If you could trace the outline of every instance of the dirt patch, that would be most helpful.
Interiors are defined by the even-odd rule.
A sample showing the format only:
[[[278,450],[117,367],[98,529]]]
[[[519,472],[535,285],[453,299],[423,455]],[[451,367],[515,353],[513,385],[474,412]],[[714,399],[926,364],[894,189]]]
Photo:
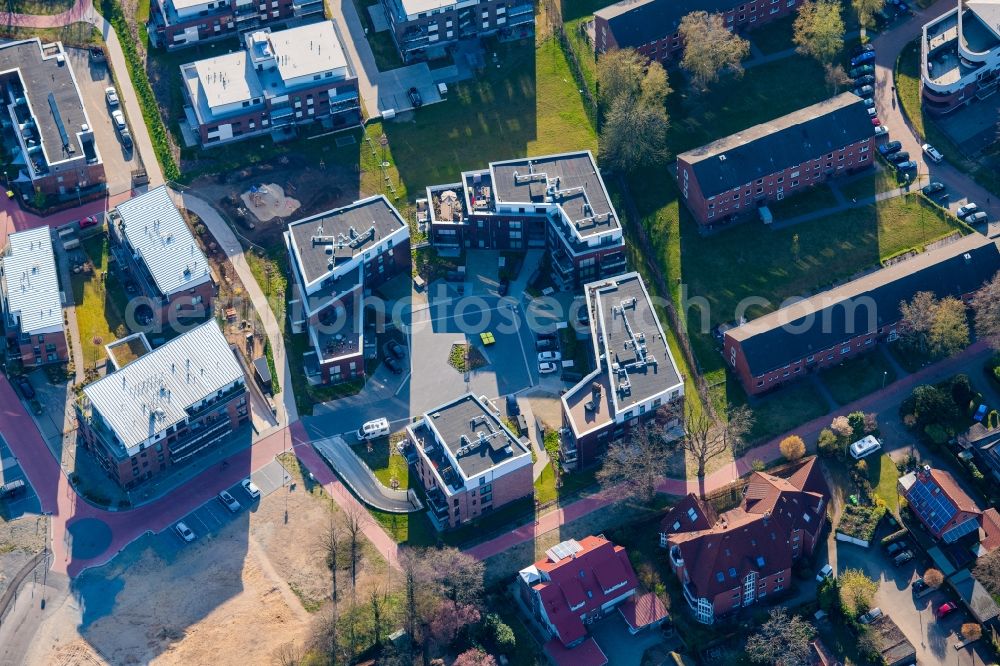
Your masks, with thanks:
[[[259,221],[266,222],[278,217],[290,217],[300,206],[300,202],[296,199],[285,195],[284,188],[274,183],[256,185],[241,194],[240,198],[245,208]]]
[[[560,399],[558,395],[545,391],[532,392],[526,395],[532,412],[536,419],[542,423],[546,430],[555,430],[562,427],[562,408]]]
[[[0,517],[0,595],[4,592],[10,582],[27,562],[36,554],[44,549],[49,526],[47,517],[31,515],[12,520],[4,520]]]

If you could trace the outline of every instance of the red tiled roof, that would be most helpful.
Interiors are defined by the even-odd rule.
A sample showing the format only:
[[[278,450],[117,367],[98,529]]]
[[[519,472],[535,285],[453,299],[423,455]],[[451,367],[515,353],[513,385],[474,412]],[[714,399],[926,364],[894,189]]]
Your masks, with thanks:
[[[980,513],[980,508],[958,484],[950,473],[946,471],[932,468],[930,472],[931,477],[959,510],[971,513]]]
[[[604,666],[609,663],[606,656],[593,638],[589,638],[575,648],[565,648],[558,639],[553,639],[544,644],[544,650],[556,666]]]
[[[638,586],[637,577],[628,559],[625,549],[612,543],[601,537],[589,536],[578,542],[582,550],[556,561],[548,558],[535,563],[534,567],[542,574],[542,580],[532,586],[532,590],[538,595],[543,609],[563,644],[569,644],[587,635],[581,616],[593,612],[606,603],[627,593]],[[623,583],[620,588],[611,589]]]
[[[694,531],[710,528],[717,521],[718,517],[711,505],[703,501],[694,494],[690,494],[686,496],[665,515],[661,522],[661,533],[674,533]],[[679,526],[675,529],[674,524]]]
[[[982,518],[981,533],[980,544],[988,551],[992,551],[1000,547],[1000,513],[995,508],[991,508],[982,513]]]
[[[666,618],[668,614],[666,607],[654,592],[648,592],[639,596],[634,596],[621,605],[619,609],[623,617],[630,627],[635,631]]]

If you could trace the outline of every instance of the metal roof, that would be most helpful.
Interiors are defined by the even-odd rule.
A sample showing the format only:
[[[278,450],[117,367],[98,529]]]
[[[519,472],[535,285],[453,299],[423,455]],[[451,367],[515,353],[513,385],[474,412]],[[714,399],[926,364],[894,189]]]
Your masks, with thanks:
[[[183,218],[170,197],[166,186],[162,186],[118,205],[116,210],[121,219],[123,232],[133,250],[138,253],[149,271],[158,289],[165,296],[203,284],[211,279],[208,262]]]
[[[245,383],[243,370],[215,321],[210,320],[84,388],[84,392],[94,411],[98,412],[130,455],[136,447],[171,426],[187,419],[187,410],[237,382]]]
[[[3,279],[9,313],[19,317],[21,331],[28,334],[47,331],[54,328],[61,329],[63,325],[62,302],[50,232],[47,225],[36,229],[10,234],[7,253],[3,259]]]

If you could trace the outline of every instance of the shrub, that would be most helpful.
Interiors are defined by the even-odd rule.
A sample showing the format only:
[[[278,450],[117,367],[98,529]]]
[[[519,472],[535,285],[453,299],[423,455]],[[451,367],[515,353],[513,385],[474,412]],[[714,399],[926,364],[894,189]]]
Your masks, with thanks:
[[[818,437],[817,447],[820,455],[832,457],[842,452],[836,435],[828,428],[824,428],[820,433]]]
[[[516,646],[516,639],[513,630],[496,613],[487,615],[480,628],[480,639],[487,650],[492,654],[501,654],[508,655],[512,654]]]
[[[780,451],[785,458],[791,461],[797,460],[801,458],[805,455],[806,449],[805,443],[799,435],[792,435],[785,438],[780,442],[779,447]]]
[[[950,382],[950,390],[953,402],[963,411],[967,408],[975,393],[968,376],[964,374],[958,374],[953,377]]]
[[[940,446],[946,443],[948,439],[948,434],[944,427],[935,423],[925,427],[924,432],[930,442],[936,445]]]
[[[886,513],[885,506],[862,506],[849,503],[845,505],[837,531],[849,536],[865,541],[871,541],[879,523]]]
[[[1000,427],[1000,412],[994,409],[989,412],[987,419],[987,426],[990,430],[999,427]]]
[[[883,547],[887,546],[893,542],[898,540],[904,537],[908,534],[908,528],[904,528],[892,533],[881,539],[881,544]]]

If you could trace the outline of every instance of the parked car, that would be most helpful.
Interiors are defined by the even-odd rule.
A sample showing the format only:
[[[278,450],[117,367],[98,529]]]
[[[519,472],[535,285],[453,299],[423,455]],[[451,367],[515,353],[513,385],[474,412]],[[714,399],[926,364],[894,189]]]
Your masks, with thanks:
[[[358,430],[356,434],[359,440],[365,441],[375,439],[379,437],[387,436],[390,432],[390,425],[386,418],[382,417],[365,422]]]
[[[910,561],[914,558],[914,553],[910,550],[904,550],[904,551],[895,556],[893,560],[895,566],[900,566]]]
[[[870,50],[853,57],[850,61],[850,65],[852,68],[864,64],[873,62],[876,56],[874,50]]]
[[[988,214],[984,211],[978,211],[968,216],[965,220],[968,224],[973,225],[978,224],[982,224],[986,222],[988,218]]]
[[[857,78],[853,83],[857,86],[870,85],[874,85],[875,81],[875,77],[871,74],[867,74]]]
[[[891,162],[895,163],[907,161],[909,160],[909,153],[905,151],[899,151],[886,155],[886,159]]]
[[[873,107],[875,106],[870,106],[866,109],[869,116],[870,117],[875,117],[878,113],[876,108]],[[863,100],[866,102],[873,102],[873,100],[868,99],[870,100]]]
[[[904,162],[896,163],[895,166],[897,170],[901,171],[905,171],[916,170],[918,166],[916,162],[912,161],[906,161]]]
[[[98,225],[100,222],[100,217],[97,215],[92,215],[81,219],[78,224],[79,224],[80,229],[88,228],[89,227]]]
[[[885,125],[875,127],[875,137],[881,136],[888,135],[889,131]]]
[[[404,346],[394,340],[390,340],[385,343],[384,348],[385,356],[391,356],[401,360],[405,357],[406,351]]]
[[[112,86],[110,86],[105,89],[105,95],[108,106],[113,109],[118,107],[120,103],[116,89]]]
[[[402,367],[400,363],[393,357],[389,356],[384,358],[384,364],[392,373],[397,374],[402,374]]]
[[[871,120],[873,125],[877,127],[881,125],[881,122],[879,118],[875,117],[874,116]]]
[[[864,98],[863,103],[866,108],[873,109],[875,106],[875,101],[876,100],[868,98],[870,99],[865,99]]]
[[[862,43],[864,44],[859,44],[854,47],[851,54],[853,56],[858,56],[865,53],[870,52],[874,52],[874,46],[870,43]]]
[[[974,213],[978,211],[978,205],[973,202],[969,202],[959,208],[956,212],[957,217],[963,218]]]
[[[249,496],[253,499],[258,499],[261,494],[259,487],[249,478],[242,480],[241,484],[243,488]]]
[[[422,99],[416,87],[410,87],[407,93],[410,101],[414,108],[418,108],[422,106]]]
[[[943,155],[939,151],[929,144],[927,143],[922,145],[922,150],[933,162],[937,163],[943,161]]]
[[[866,64],[854,68],[849,71],[849,76],[853,79],[855,79],[862,76],[874,74],[874,68],[871,64]]]
[[[112,119],[116,129],[120,131],[122,129],[127,127],[127,126],[124,114],[120,109],[115,109],[111,114]]]
[[[4,499],[11,498],[23,493],[26,487],[25,481],[21,479],[16,479],[3,484],[0,488],[0,499]]]
[[[217,497],[221,504],[227,508],[230,512],[235,513],[242,509],[240,504],[227,490],[222,490]]]
[[[928,196],[938,193],[944,190],[945,186],[941,183],[936,181],[928,184],[921,189],[922,193]]]
[[[22,394],[26,400],[31,400],[35,398],[36,393],[27,377],[21,375],[17,380],[17,384]]]
[[[558,365],[553,362],[539,362],[538,369],[540,374],[547,374],[554,373],[558,369]]]
[[[506,396],[506,407],[508,415],[512,417],[515,417],[520,414],[521,411],[515,395],[514,394],[510,394]]]
[[[937,617],[941,619],[947,616],[959,608],[956,603],[948,601],[939,606],[936,612]]]
[[[196,538],[196,534],[183,522],[178,522],[175,526],[176,533],[186,542],[193,542]]]
[[[902,144],[898,141],[891,141],[881,145],[877,149],[881,155],[888,155],[892,153],[896,153],[902,149]]]
[[[545,351],[538,354],[538,362],[557,362],[561,360],[561,354],[556,351]]]
[[[127,150],[131,149],[133,146],[133,140],[129,131],[127,127],[121,127],[119,131],[120,140],[124,148]]]
[[[825,564],[816,576],[817,582],[821,582],[825,579],[831,577],[833,573],[833,567],[829,564]]]
[[[501,279],[498,286],[498,295],[502,297],[508,295],[510,285],[510,281],[506,279]]]
[[[542,352],[543,351],[552,351],[557,349],[557,344],[555,340],[549,339],[537,339],[536,342],[536,351]]]
[[[889,544],[886,548],[886,552],[888,556],[893,556],[902,551],[906,548],[905,542],[896,542]]]
[[[874,97],[874,88],[870,85],[864,85],[859,87],[854,90],[854,94],[860,97],[865,98]]]
[[[878,618],[882,617],[883,613],[880,608],[876,607],[871,609],[866,613],[859,617],[858,621],[862,624],[869,624]]]
[[[929,585],[921,578],[916,580],[911,584],[911,588],[914,594],[918,594],[928,589]]]
[[[557,336],[553,331],[548,333],[539,333],[535,336],[539,340],[556,340]]]

